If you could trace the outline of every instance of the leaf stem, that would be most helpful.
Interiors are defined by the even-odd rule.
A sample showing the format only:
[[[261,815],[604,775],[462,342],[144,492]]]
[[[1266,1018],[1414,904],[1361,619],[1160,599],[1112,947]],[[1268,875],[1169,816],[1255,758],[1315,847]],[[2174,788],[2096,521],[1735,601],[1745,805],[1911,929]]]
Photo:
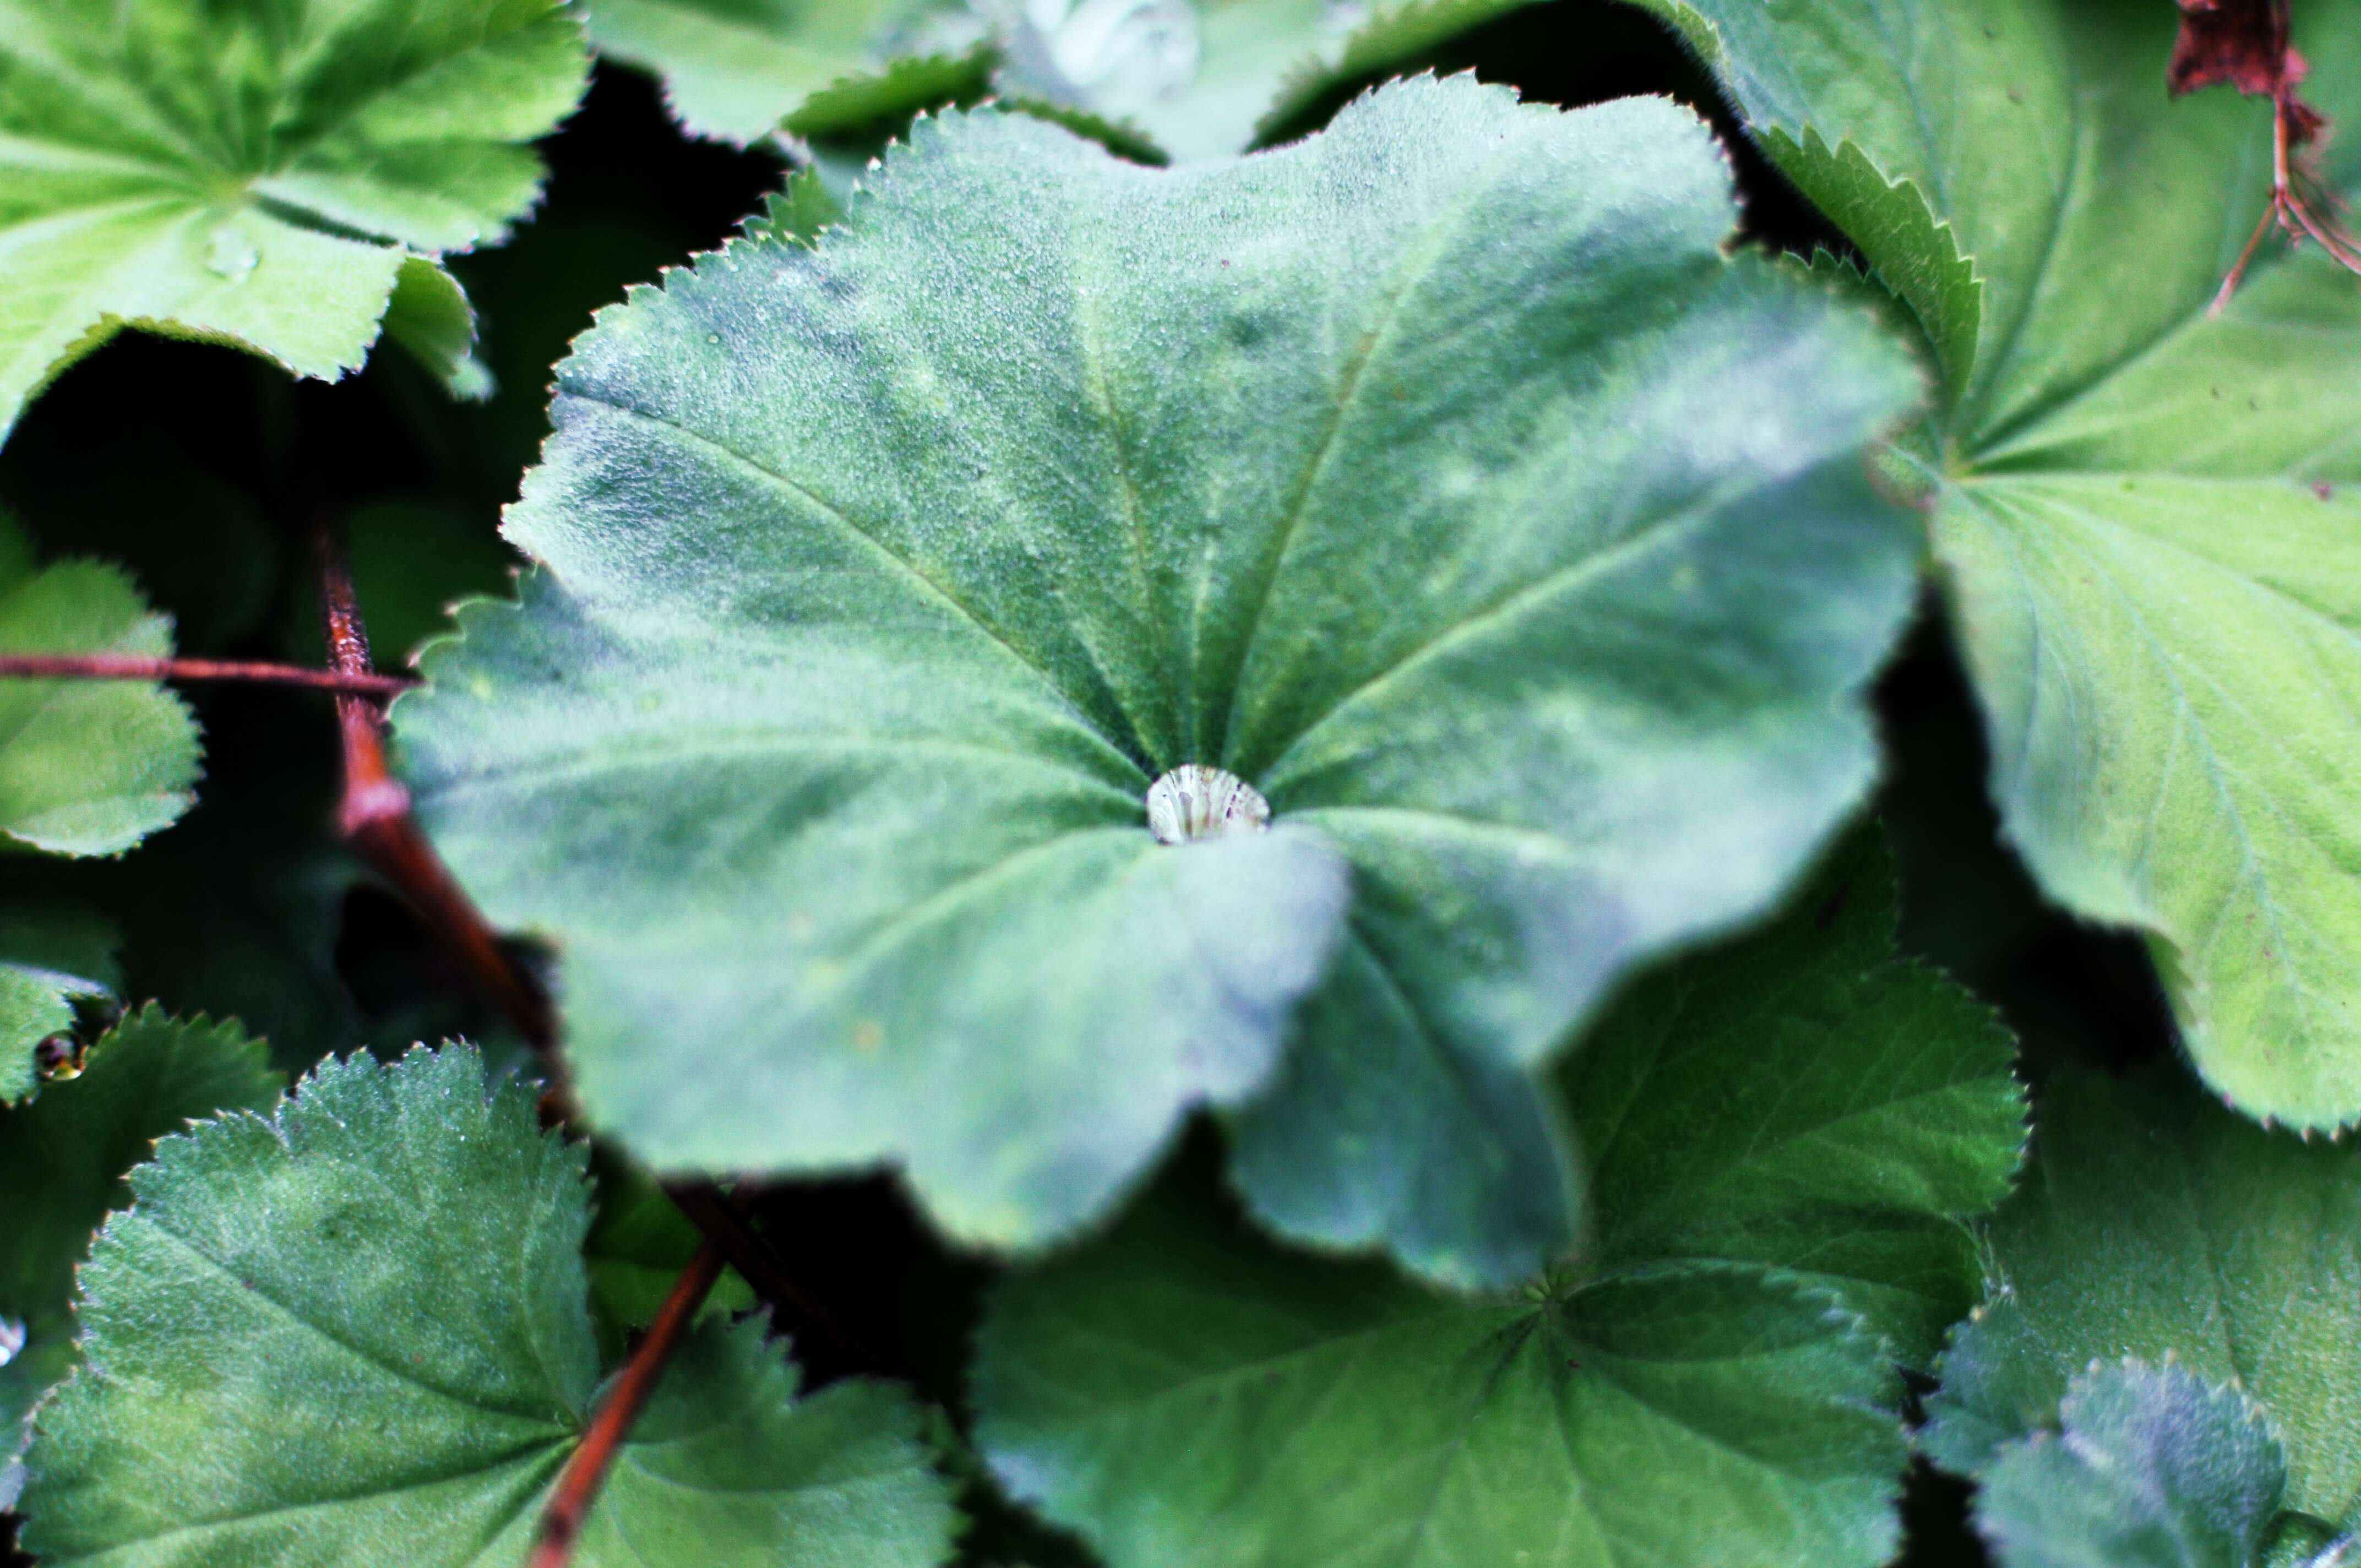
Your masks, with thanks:
[[[584,1523],[615,1457],[646,1403],[668,1359],[717,1281],[724,1264],[720,1248],[710,1239],[702,1244],[676,1281],[646,1333],[624,1363],[606,1400],[600,1405],[582,1440],[562,1471],[544,1508],[528,1568],[566,1568]]]
[[[313,688],[378,699],[390,698],[416,683],[409,676],[260,662],[94,653],[91,654],[0,654],[0,678],[21,678],[258,683]]]
[[[364,696],[337,696],[344,773],[338,821],[343,835],[445,942],[544,1064],[551,1079],[555,1118],[570,1120],[570,1096],[565,1090],[555,1012],[544,989],[514,956],[441,860],[411,813],[408,791],[391,773],[386,756],[383,710]],[[709,1180],[675,1183],[666,1189],[678,1208],[765,1301],[802,1317],[842,1343],[843,1336],[792,1281],[784,1260],[749,1224],[739,1203]],[[368,673],[370,651],[340,534],[331,524],[314,532],[324,638],[333,665],[347,677]]]

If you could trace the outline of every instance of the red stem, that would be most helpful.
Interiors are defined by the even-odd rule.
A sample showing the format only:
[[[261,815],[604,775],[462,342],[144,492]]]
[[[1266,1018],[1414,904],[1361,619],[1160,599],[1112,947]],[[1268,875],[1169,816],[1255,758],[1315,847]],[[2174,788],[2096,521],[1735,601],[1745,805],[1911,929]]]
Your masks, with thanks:
[[[390,698],[416,683],[412,677],[362,671],[328,670],[257,661],[233,661],[98,653],[91,654],[0,654],[0,677],[28,678],[259,683],[313,688],[379,699]]]
[[[584,1524],[615,1456],[647,1402],[668,1359],[719,1277],[724,1263],[719,1246],[709,1240],[703,1243],[674,1286],[644,1337],[625,1362],[611,1390],[560,1475],[545,1506],[528,1568],[566,1568]]]

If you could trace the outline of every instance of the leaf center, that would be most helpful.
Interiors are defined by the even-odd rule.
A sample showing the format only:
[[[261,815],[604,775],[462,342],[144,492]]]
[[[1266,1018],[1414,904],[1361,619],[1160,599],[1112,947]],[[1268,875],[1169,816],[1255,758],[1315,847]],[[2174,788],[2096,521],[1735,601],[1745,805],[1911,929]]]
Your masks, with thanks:
[[[1159,843],[1175,844],[1229,834],[1262,831],[1268,828],[1271,810],[1264,795],[1229,771],[1188,762],[1156,778],[1145,795],[1148,824]]]

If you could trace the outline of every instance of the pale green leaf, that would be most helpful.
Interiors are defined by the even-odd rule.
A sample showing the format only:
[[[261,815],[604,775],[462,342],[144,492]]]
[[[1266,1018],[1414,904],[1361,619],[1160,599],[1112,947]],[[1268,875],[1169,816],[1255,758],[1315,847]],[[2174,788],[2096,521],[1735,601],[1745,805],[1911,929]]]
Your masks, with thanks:
[[[169,1140],[131,1177],[134,1206],[110,1219],[82,1271],[79,1311],[85,1364],[37,1414],[23,1503],[25,1544],[48,1564],[385,1566],[521,1563],[536,1522],[536,1506],[593,1407],[598,1371],[580,1249],[588,1223],[583,1153],[537,1128],[530,1086],[488,1087],[477,1053],[456,1046],[382,1067],[365,1057],[323,1066],[272,1118],[233,1116]],[[686,1343],[617,1463],[574,1559],[587,1568],[825,1561],[852,1568],[922,1568],[946,1556],[951,1515],[906,1398],[886,1388],[850,1383],[797,1402],[793,1372],[751,1321],[701,1329]]]
[[[2239,1387],[2269,1420],[2286,1448],[2287,1506],[2329,1521],[2353,1517],[2361,1503],[2361,1150],[2262,1130],[2217,1104],[2166,1066],[2117,1084],[2077,1069],[2054,1077],[2042,1098],[2032,1172],[1990,1228],[1993,1301],[1963,1327],[1945,1357],[1924,1446],[1940,1464],[1969,1474],[1983,1474],[2003,1444],[2057,1423],[2069,1382],[2093,1361],[2174,1359],[2205,1382]]]
[[[176,820],[189,808],[200,769],[198,729],[181,700],[152,683],[104,680],[40,680],[0,676],[0,835],[40,850],[68,855],[116,854]],[[136,587],[116,568],[95,561],[71,560],[37,566],[29,542],[10,518],[0,512],[0,652],[14,653],[169,655],[172,652],[170,619],[151,612]]]
[[[2285,1456],[2260,1412],[2235,1388],[2214,1388],[2177,1365],[2153,1368],[2136,1363],[2098,1366],[2075,1379],[2062,1402],[2059,1431],[2040,1431],[2004,1449],[1983,1479],[1977,1498],[1977,1522],[2004,1568],[2255,1568],[2285,1487]]]
[[[1845,228],[1918,315],[1944,364],[1950,395],[1938,427],[1933,544],[1993,743],[1992,784],[2010,837],[2050,894],[2083,916],[2148,934],[2192,1056],[2209,1081],[2251,1113],[2316,1127],[2361,1118],[2361,290],[2323,259],[2268,239],[2247,285],[2218,319],[2206,310],[2265,208],[2272,144],[2268,104],[2216,90],[2172,102],[2161,87],[2178,13],[2148,0],[1823,0],[1773,8],[1755,0],[1645,0],[1699,42],[1771,155]],[[2311,0],[2294,9],[2297,40],[2314,66],[2307,92],[2345,125],[2361,124],[2361,0]],[[2349,136],[2329,146],[2323,174],[2348,192],[2361,187],[2361,142]]]
[[[149,1156],[154,1141],[223,1109],[268,1107],[285,1083],[268,1065],[266,1050],[233,1022],[176,1021],[152,1006],[123,1020],[90,1047],[78,1075],[52,1079],[31,1104],[0,1113],[0,1319],[21,1325],[27,1340],[13,1357],[0,1358],[0,1508],[6,1508],[22,1478],[16,1462],[21,1424],[39,1396],[71,1369],[76,1358],[65,1319],[75,1270],[108,1211],[125,1203],[128,1171]]]
[[[578,98],[587,67],[577,23],[557,0],[233,0],[195,7],[179,0],[6,0],[0,4],[0,434],[48,378],[125,325],[245,346],[302,376],[334,378],[361,364],[392,302],[398,334],[449,376],[466,362],[459,337],[464,302],[433,257],[498,240],[536,197],[542,165],[522,144],[547,131]]]
[[[674,112],[693,133],[746,144],[777,129],[809,137],[895,130],[914,112],[972,98],[990,85],[1013,101],[1068,123],[1129,154],[1192,162],[1240,152],[1345,84],[1377,77],[1530,0],[1382,0],[1375,6],[1330,0],[591,0],[590,32],[602,54],[659,72]]]
[[[1725,165],[1699,121],[1659,99],[1559,114],[1462,79],[1387,88],[1307,142],[1213,169],[1143,170],[1035,119],[984,111],[927,121],[815,247],[743,241],[606,314],[560,369],[554,438],[507,530],[538,561],[519,607],[476,607],[395,715],[423,820],[493,919],[555,944],[578,1087],[591,1113],[659,1168],[819,1169],[898,1160],[938,1219],[969,1239],[1030,1242],[1082,1223],[1134,1178],[1192,1102],[1238,1103],[1264,1086],[1306,992],[1298,1051],[1334,1061],[1368,1017],[1389,1029],[1376,1112],[1315,1096],[1285,1115],[1301,1137],[1364,1113],[1443,1126],[1426,1144],[1522,1211],[1515,1235],[1472,1234],[1455,1213],[1405,1215],[1381,1237],[1439,1275],[1506,1281],[1573,1240],[1565,1175],[1528,1076],[1631,963],[1772,903],[1866,784],[1872,757],[1856,696],[1908,606],[1908,521],[1872,489],[1860,447],[1910,406],[1912,373],[1865,313],[1723,247],[1731,219]],[[1168,849],[1145,828],[1149,782],[1184,762],[1226,766],[1268,796],[1274,830]]]
[[[1629,1568],[1664,1563],[1712,1563],[1719,1568],[1870,1567],[1891,1555],[1903,1442],[1894,1409],[1900,1392],[1878,1343],[1818,1293],[1779,1273],[1728,1264],[1621,1270],[1587,1282],[1554,1281],[1511,1298],[1473,1300],[1432,1295],[1374,1264],[1342,1264],[1286,1253],[1240,1229],[1192,1191],[1164,1190],[1082,1251],[1020,1273],[998,1292],[983,1334],[974,1390],[982,1448],[1009,1491],[1085,1537],[1113,1568],[1290,1568],[1326,1561],[1384,1568],[1552,1562]]]

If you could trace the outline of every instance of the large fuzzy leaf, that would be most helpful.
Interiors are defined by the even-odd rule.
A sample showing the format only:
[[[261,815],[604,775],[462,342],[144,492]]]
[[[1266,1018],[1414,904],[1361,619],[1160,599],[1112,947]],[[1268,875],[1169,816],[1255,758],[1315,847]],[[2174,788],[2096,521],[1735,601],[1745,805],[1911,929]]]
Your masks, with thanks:
[[[1661,100],[1557,114],[1462,79],[1383,90],[1307,143],[1201,171],[1143,170],[1041,122],[987,111],[928,122],[817,247],[743,241],[606,315],[560,370],[554,438],[507,529],[539,561],[520,607],[477,607],[395,715],[423,820],[492,917],[556,943],[578,1086],[591,1113],[660,1168],[818,1168],[898,1159],[939,1220],[968,1238],[1023,1243],[1079,1224],[1138,1171],[1191,1102],[1239,1102],[1265,1083],[1292,1021],[1315,1058],[1357,1049],[1388,1114],[1447,1124],[1448,1149],[1523,1217],[1506,1241],[1430,1217],[1405,1252],[1440,1275],[1499,1280],[1526,1273],[1573,1236],[1565,1164],[1525,1075],[1632,961],[1767,905],[1865,784],[1871,754],[1855,695],[1907,607],[1908,523],[1872,490],[1859,451],[1913,396],[1907,367],[1866,317],[1767,267],[1726,258],[1727,171],[1702,125]],[[1166,848],[1145,827],[1149,781],[1181,762],[1224,765],[1259,787],[1278,812],[1273,830]]]
[[[893,129],[915,111],[974,95],[989,83],[1042,114],[1084,115],[1108,132],[1093,139],[1132,141],[1180,162],[1235,154],[1344,84],[1374,77],[1532,0],[1383,0],[1375,6],[1333,0],[591,0],[590,33],[603,54],[660,72],[674,111],[691,131],[744,144],[780,128],[807,137]]]
[[[1883,1560],[1895,1472],[1885,1365],[1896,1352],[1919,1359],[1975,1292],[1972,1242],[1963,1223],[2004,1191],[2023,1139],[2007,1040],[1982,1009],[1932,974],[1893,957],[1891,875],[1873,834],[1850,841],[1793,912],[1772,930],[1686,959],[1634,987],[1555,1076],[1588,1157],[1594,1239],[1586,1255],[1510,1297],[1441,1298],[1375,1266],[1288,1255],[1222,1221],[1175,1180],[1104,1240],[1016,1276],[987,1317],[976,1391],[985,1450],[1008,1486],[1103,1549],[1114,1566],[1591,1563],[1834,1563]]]
[[[382,1068],[365,1057],[322,1067],[272,1118],[234,1116],[170,1140],[131,1179],[135,1205],[109,1220],[82,1272],[79,1310],[86,1363],[37,1416],[24,1500],[26,1546],[49,1563],[450,1565],[522,1562],[535,1522],[535,1504],[581,1431],[599,1375],[580,1249],[588,1221],[582,1152],[537,1129],[530,1087],[487,1088],[480,1058],[456,1046]],[[906,1399],[882,1387],[849,1383],[798,1403],[793,1373],[752,1321],[691,1338],[618,1461],[574,1560],[591,1566],[828,1561],[859,1568],[923,1568],[947,1554],[950,1514]]]
[[[577,101],[587,66],[577,24],[556,0],[227,0],[199,6],[174,0],[0,0],[0,435],[43,382],[126,324],[245,346],[300,375],[332,378],[361,364],[383,318],[434,366],[465,384],[469,326],[464,298],[434,257],[497,239],[535,197],[542,166],[522,143],[547,131]]]
[[[1992,733],[1993,789],[2011,837],[2049,894],[2082,915],[2148,933],[2198,1067],[2249,1113],[2318,1126],[2361,1113],[2361,291],[2315,253],[2290,260],[2273,240],[2244,291],[2217,320],[2206,309],[2264,208],[2271,151],[2268,105],[2220,91],[2173,103],[2162,90],[2178,11],[2148,0],[1820,0],[1773,8],[1754,0],[1644,0],[1684,27],[1719,67],[1767,150],[1853,237],[1927,330],[1950,393],[1931,434],[1935,549]],[[2322,108],[2361,124],[2361,0],[2307,0],[2293,12]],[[2361,189],[2361,137],[2333,143],[2323,173],[2345,191]]]
[[[1978,1524],[2004,1568],[2254,1568],[2286,1485],[2284,1454],[2259,1411],[2235,1389],[2210,1387],[2182,1366],[2101,1365],[2076,1378],[2062,1402],[2059,1432],[2040,1431],[2003,1450],[1982,1482],[1977,1499]]]
[[[189,807],[199,770],[199,740],[194,721],[178,698],[150,682],[0,678],[0,835],[41,850],[70,855],[117,854],[179,818]],[[29,543],[10,518],[0,512],[0,652],[16,653],[170,655],[171,649],[170,620],[151,612],[135,586],[117,569],[101,563],[71,560],[38,567]]]
[[[2170,1357],[2210,1384],[2239,1387],[2269,1420],[2286,1447],[2286,1505],[2324,1521],[2352,1519],[2361,1508],[2361,1149],[2260,1131],[2161,1068],[2120,1084],[2075,1069],[2052,1080],[2042,1100],[2032,1174],[1992,1224],[1993,1301],[1961,1330],[1943,1363],[1943,1388],[1930,1402],[1927,1449],[1947,1467],[1981,1475],[2005,1443],[2056,1426],[2070,1381],[2093,1362],[2135,1357],[2156,1365]]]
[[[27,1343],[0,1367],[0,1508],[12,1500],[22,1477],[16,1464],[22,1421],[38,1398],[75,1360],[65,1320],[75,1270],[108,1210],[123,1203],[127,1172],[148,1156],[155,1140],[224,1109],[268,1107],[285,1081],[269,1068],[264,1047],[232,1022],[175,1021],[153,1006],[125,1019],[90,1047],[79,1075],[51,1080],[34,1103],[0,1114],[0,1316],[23,1329]]]

